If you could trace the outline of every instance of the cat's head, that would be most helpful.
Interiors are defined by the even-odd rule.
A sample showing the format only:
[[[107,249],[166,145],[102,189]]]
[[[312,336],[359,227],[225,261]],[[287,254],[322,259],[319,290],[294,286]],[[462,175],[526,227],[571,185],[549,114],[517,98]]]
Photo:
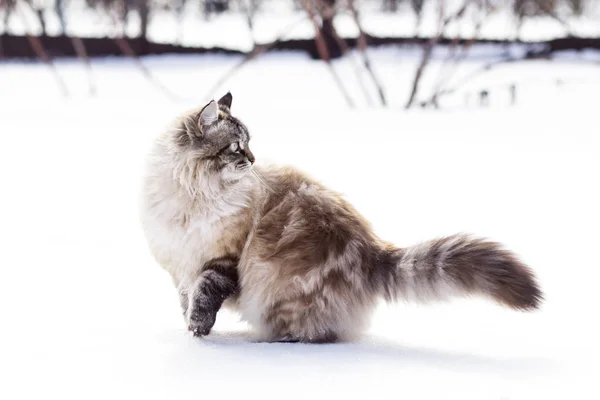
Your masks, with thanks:
[[[223,181],[237,181],[250,171],[255,160],[249,146],[250,135],[247,128],[241,121],[231,115],[232,96],[229,92],[216,102],[212,100],[198,111],[190,113],[184,120],[182,129],[176,141],[180,151],[194,154],[196,161],[202,163],[205,171],[210,174],[218,174]]]

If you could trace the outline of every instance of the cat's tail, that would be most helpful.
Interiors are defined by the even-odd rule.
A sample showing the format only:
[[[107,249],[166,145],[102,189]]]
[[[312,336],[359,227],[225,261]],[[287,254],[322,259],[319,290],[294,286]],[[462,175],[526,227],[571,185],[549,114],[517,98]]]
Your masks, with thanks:
[[[391,249],[381,250],[373,281],[377,286],[378,291],[388,300],[414,300],[424,302],[434,300],[444,300],[454,296],[475,295],[479,294],[488,296],[500,303],[518,310],[530,310],[538,308],[544,297],[532,271],[526,266],[512,253],[502,248],[500,244],[466,235],[455,235],[429,241],[404,249]]]

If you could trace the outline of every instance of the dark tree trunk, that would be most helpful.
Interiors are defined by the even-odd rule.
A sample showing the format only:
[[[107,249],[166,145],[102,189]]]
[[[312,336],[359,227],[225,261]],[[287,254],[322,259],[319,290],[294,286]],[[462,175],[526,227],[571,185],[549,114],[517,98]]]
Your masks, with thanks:
[[[137,7],[140,19],[140,37],[147,40],[147,32],[149,21],[149,14],[150,12],[149,7],[148,0],[137,0]]]
[[[204,10],[205,18],[213,14],[219,14],[225,12],[229,10],[229,0],[204,0]]]
[[[323,14],[321,30],[322,35],[324,39],[330,58],[338,58],[342,56],[342,50],[339,45],[335,37],[335,28],[333,22],[334,15],[329,13],[325,11]],[[332,9],[335,7],[336,0],[322,0],[322,3]]]

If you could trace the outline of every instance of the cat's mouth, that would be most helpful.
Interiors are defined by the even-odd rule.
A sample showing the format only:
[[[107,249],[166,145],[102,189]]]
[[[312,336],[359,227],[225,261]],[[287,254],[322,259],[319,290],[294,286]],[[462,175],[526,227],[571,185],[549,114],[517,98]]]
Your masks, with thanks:
[[[247,161],[245,162],[240,163],[236,166],[236,170],[241,171],[245,171],[251,168],[252,164],[251,162]]]

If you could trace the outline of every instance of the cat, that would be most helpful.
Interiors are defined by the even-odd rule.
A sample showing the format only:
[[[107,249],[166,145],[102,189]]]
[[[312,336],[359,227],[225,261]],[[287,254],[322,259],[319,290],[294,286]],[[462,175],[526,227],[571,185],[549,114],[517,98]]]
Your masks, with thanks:
[[[398,248],[378,238],[363,217],[341,196],[293,167],[255,166],[255,158],[249,146],[250,136],[247,127],[231,114],[233,96],[228,93],[219,100],[185,113],[174,122],[171,128],[159,136],[150,152],[142,190],[142,224],[149,248],[157,262],[169,272],[178,291],[183,314],[189,330],[197,337],[209,334],[221,306],[236,310],[250,324],[260,341],[327,342],[354,340],[368,327],[370,316],[379,301],[413,300],[417,301],[444,300],[457,295],[483,295],[516,310],[532,310],[539,307],[543,296],[533,272],[514,255],[495,242],[463,233],[435,239],[407,248]]]

